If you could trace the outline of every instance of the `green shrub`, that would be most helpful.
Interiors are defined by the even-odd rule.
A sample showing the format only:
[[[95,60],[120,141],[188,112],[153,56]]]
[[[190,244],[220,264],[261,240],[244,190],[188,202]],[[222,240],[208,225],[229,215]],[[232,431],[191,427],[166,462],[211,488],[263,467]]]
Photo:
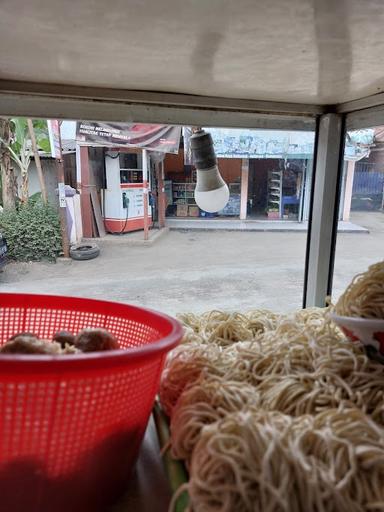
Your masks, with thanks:
[[[12,259],[19,261],[27,261],[54,260],[61,250],[61,237],[59,216],[57,210],[50,204],[45,205],[40,200],[30,201],[25,204],[19,204],[16,209],[9,210],[5,210],[0,215],[0,228],[3,235],[7,239],[8,247],[8,256]]]

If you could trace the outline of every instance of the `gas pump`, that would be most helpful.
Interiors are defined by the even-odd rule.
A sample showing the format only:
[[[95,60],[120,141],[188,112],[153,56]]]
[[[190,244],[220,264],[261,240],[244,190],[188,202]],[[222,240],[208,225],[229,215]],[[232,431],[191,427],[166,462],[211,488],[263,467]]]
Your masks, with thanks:
[[[107,231],[113,233],[121,233],[144,229],[144,191],[142,161],[143,162],[141,149],[133,152],[117,151],[119,150],[105,152],[106,186],[104,193],[104,223]],[[152,210],[151,205],[148,205],[148,215],[149,225],[152,225]],[[149,189],[150,187],[150,175],[149,177]]]

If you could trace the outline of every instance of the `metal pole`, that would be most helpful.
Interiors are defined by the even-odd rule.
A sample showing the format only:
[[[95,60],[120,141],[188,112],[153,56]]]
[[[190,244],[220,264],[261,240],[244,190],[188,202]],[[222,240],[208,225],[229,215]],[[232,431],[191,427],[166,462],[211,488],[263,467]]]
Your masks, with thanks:
[[[382,201],[381,208],[384,212],[384,183],[383,181],[382,196]]]
[[[149,226],[148,213],[148,157],[147,150],[143,148],[142,153],[143,177],[143,205],[144,213],[143,211],[144,229],[144,240],[148,240],[148,230]]]
[[[60,221],[62,241],[62,249],[64,257],[67,258],[69,257],[69,243],[67,227],[67,209],[65,195],[65,186],[64,169],[64,165],[62,155],[62,146],[61,141],[60,124],[59,126],[57,136],[58,137],[59,155],[56,159],[58,184],[59,192],[59,199],[60,205],[59,209],[60,215]]]
[[[79,151],[80,173],[80,177],[78,176],[80,183],[79,187],[81,191],[80,198],[82,220],[83,236],[86,238],[93,238],[92,210],[90,188],[90,167],[88,146],[77,146],[77,151]]]
[[[157,162],[156,165],[156,170],[158,186],[158,220],[159,228],[165,228],[165,219],[166,201],[164,185],[164,166],[163,162]]]
[[[249,159],[244,158],[241,162],[241,185],[240,208],[240,220],[245,220],[247,217],[248,190],[249,170]]]
[[[321,116],[318,128],[318,140],[316,146],[314,184],[307,242],[307,255],[306,259],[304,307],[317,306],[324,307],[326,296],[330,293],[333,271],[334,255],[337,231],[339,191],[340,187],[340,170],[342,169],[344,142],[344,124],[342,115],[332,113]]]

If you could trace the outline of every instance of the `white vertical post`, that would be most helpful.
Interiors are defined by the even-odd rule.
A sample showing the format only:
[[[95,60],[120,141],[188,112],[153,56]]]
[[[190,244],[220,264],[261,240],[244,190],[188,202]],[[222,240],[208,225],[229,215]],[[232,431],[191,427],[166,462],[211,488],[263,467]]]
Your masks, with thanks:
[[[142,156],[143,178],[143,205],[144,213],[143,211],[144,236],[144,240],[148,240],[148,230],[149,226],[148,217],[148,159],[147,150],[143,148],[142,152]]]
[[[77,141],[76,143],[76,185],[78,189],[81,189],[81,164],[80,149],[80,145]]]
[[[342,138],[344,137],[342,114],[332,114],[321,115],[319,125],[317,151],[315,158],[316,162],[314,180],[314,190],[307,244],[306,274],[304,300],[305,307],[316,306],[324,307],[326,297],[329,292],[333,269],[333,261],[337,227],[339,169],[343,157],[342,153],[344,146]]]
[[[240,220],[245,220],[247,217],[247,213],[248,191],[249,165],[249,159],[242,159],[241,166],[241,185],[240,208]]]
[[[310,206],[311,194],[312,176],[313,172],[313,158],[306,160],[305,182],[304,187],[304,199],[303,204],[302,221],[308,221],[309,217]]]
[[[349,221],[350,216],[352,196],[353,188],[353,184],[355,168],[355,161],[348,161],[347,166],[347,171],[345,184],[344,197],[344,203],[342,220]]]

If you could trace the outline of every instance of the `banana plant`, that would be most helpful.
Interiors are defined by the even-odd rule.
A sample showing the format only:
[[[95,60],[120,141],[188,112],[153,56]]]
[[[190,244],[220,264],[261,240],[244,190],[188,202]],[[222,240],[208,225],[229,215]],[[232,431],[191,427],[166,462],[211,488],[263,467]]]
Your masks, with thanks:
[[[0,138],[0,140],[9,151],[12,159],[20,169],[21,177],[21,200],[25,203],[28,199],[28,173],[29,167],[33,153],[33,148],[29,131],[27,118],[21,117],[10,119],[12,135],[9,143]],[[42,150],[46,152],[50,152],[50,146],[46,121],[40,120],[34,120],[33,125],[37,146]]]

